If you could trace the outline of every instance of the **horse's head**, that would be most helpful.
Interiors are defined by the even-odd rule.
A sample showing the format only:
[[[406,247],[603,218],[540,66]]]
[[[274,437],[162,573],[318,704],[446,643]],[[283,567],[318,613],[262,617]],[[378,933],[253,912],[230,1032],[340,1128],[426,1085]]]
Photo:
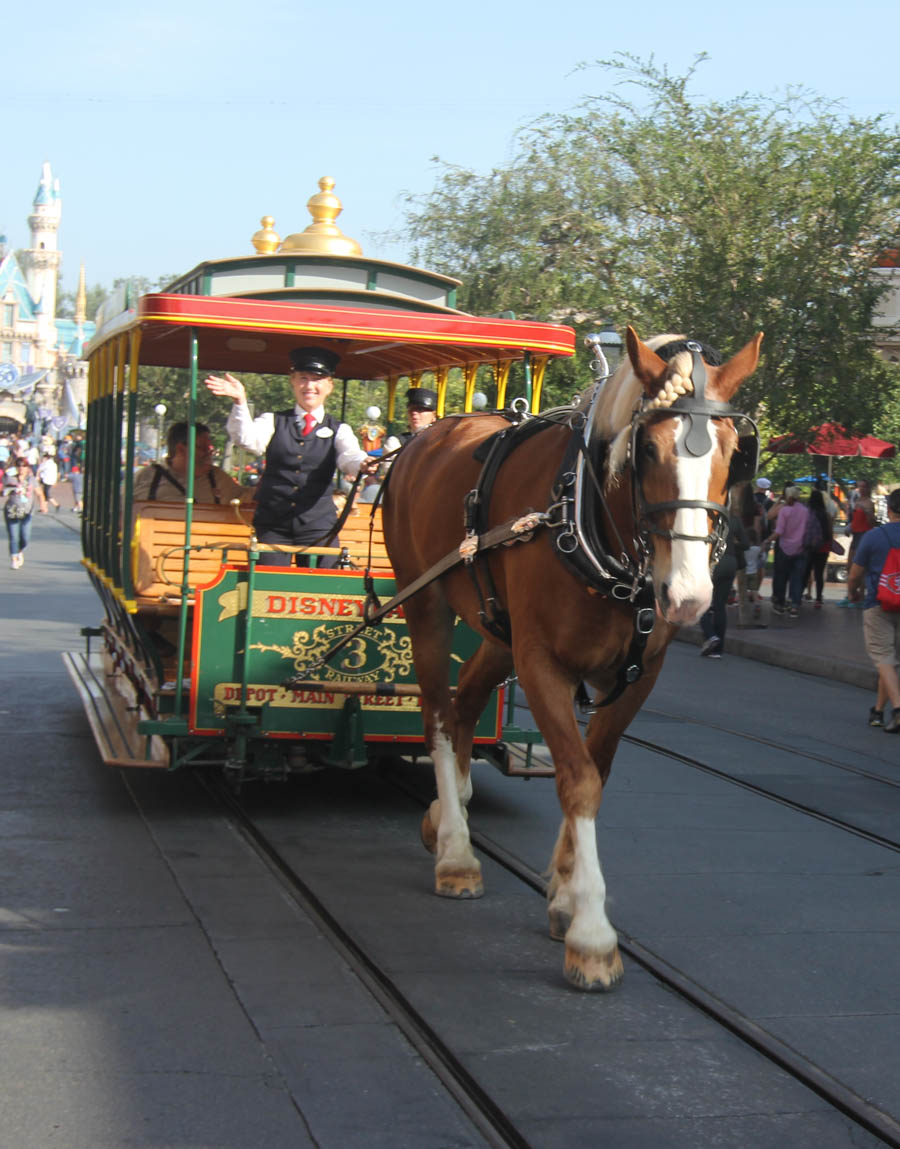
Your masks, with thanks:
[[[630,326],[627,331],[627,349],[632,373],[641,390],[629,433],[636,515],[644,542],[651,555],[650,565],[659,609],[668,621],[679,624],[694,623],[708,607],[712,591],[710,565],[720,554],[728,527],[726,505],[728,486],[755,473],[757,443],[755,427],[729,405],[741,382],[756,369],[762,337],[760,333],[724,365],[713,350],[686,340],[662,336],[645,345]]]

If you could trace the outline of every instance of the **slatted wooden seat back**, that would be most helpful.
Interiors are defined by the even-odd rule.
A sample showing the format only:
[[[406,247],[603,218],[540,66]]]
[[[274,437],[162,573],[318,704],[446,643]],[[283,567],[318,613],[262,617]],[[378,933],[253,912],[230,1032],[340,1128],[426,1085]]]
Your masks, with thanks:
[[[142,605],[180,598],[184,568],[184,507],[181,503],[136,502],[134,508],[132,546],[132,567],[138,604]],[[210,582],[221,565],[225,548],[225,562],[246,565],[246,551],[250,541],[252,511],[241,509],[241,519],[230,505],[195,504],[190,543],[189,584],[191,588]]]
[[[367,564],[369,553],[369,543],[370,521],[374,510],[370,504],[355,503],[352,510],[340,532],[340,544],[349,550],[352,562],[355,567],[364,568]],[[391,569],[383,536],[381,507],[377,505],[374,509],[375,520],[372,535],[372,568],[380,570]]]
[[[134,504],[132,544],[132,566],[137,603],[141,608],[180,600],[184,571],[184,507],[178,503],[139,501]],[[252,508],[240,508],[240,518],[231,505],[195,504],[192,525],[188,582],[192,589],[211,582],[223,561],[235,565],[246,565],[251,533]],[[347,548],[353,567],[364,568],[368,560],[371,505],[355,506],[340,534],[340,546]],[[381,507],[375,509],[375,523],[372,538],[372,567],[379,570],[390,569],[381,526]],[[264,552],[259,561],[265,565]]]

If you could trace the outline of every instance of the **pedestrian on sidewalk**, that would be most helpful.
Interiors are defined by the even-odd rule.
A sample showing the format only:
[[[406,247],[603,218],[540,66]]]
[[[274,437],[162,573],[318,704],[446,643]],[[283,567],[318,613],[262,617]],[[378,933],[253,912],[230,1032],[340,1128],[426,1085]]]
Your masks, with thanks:
[[[758,542],[762,536],[764,513],[761,503],[755,498],[752,486],[748,481],[734,486],[729,497],[729,505],[738,516],[745,536],[746,547],[743,553],[743,563],[739,557],[736,579],[739,629],[760,625],[759,620],[761,612],[758,593],[759,579],[758,575],[761,549]]]
[[[876,668],[879,678],[879,701],[885,694],[892,707],[891,718],[882,725],[887,733],[900,733],[900,678],[897,671],[900,666],[900,611],[887,611],[882,608],[877,599],[879,580],[890,550],[900,546],[900,487],[891,492],[887,500],[888,523],[866,533],[859,542],[848,579],[848,597],[852,603],[863,600],[863,634],[866,650]],[[877,702],[870,712],[869,724],[874,726],[883,717]]]
[[[831,552],[833,537],[833,522],[828,513],[822,492],[815,488],[810,494],[807,506],[808,512],[805,537],[805,544],[807,552],[807,573],[804,578],[804,583],[815,584],[815,609],[822,609],[826,565],[828,556]]]
[[[9,540],[10,565],[12,569],[21,569],[24,563],[24,552],[29,543],[34,509],[39,502],[38,481],[28,461],[24,458],[19,458],[13,468],[7,470],[4,477],[4,489],[6,496],[4,507],[4,518]]]
[[[48,453],[44,455],[37,469],[37,477],[41,485],[43,496],[41,511],[46,514],[48,505],[52,505],[57,512],[60,506],[59,502],[52,496],[52,489],[58,481],[59,474],[57,462],[53,456]]]
[[[808,512],[800,500],[800,491],[796,486],[788,484],[784,489],[782,497],[779,501],[774,533],[775,549],[773,580],[773,612],[784,615],[786,608],[786,591],[790,594],[790,618],[798,618],[800,609],[807,561],[807,554],[804,543]]]
[[[73,513],[81,513],[83,509],[83,504],[82,500],[83,492],[83,474],[79,465],[76,463],[72,465],[69,477],[72,488],[73,498],[73,506],[71,509]]]
[[[713,590],[710,609],[699,620],[705,639],[699,654],[705,657],[719,659],[723,653],[727,622],[727,604],[737,571],[744,563],[743,555],[747,548],[747,538],[738,514],[729,513],[729,530],[725,550],[712,572]]]
[[[760,592],[761,584],[764,577],[765,556],[759,540],[758,529],[751,528],[746,532],[748,545],[744,555],[745,563],[744,578],[748,603],[751,609],[751,620],[748,624],[739,621],[738,625],[756,628],[766,628],[766,624],[761,621],[762,607],[762,598]],[[740,570],[738,576],[739,580],[741,576]]]

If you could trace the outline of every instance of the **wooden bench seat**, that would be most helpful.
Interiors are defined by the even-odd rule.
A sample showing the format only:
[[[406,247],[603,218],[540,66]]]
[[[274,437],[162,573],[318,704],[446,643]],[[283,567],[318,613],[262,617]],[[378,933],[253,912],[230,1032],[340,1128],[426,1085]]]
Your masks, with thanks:
[[[138,608],[180,602],[184,569],[184,508],[182,503],[139,501],[134,503],[132,542],[132,570]],[[252,507],[197,503],[194,507],[188,582],[192,589],[211,582],[223,561],[233,565],[246,565],[251,536]],[[353,567],[364,568],[368,562],[371,507],[365,504],[354,507],[340,535],[341,547],[348,549]],[[372,569],[390,569],[383,537],[380,508],[375,508],[376,519],[372,542]],[[338,554],[339,550],[329,547],[325,553]],[[265,565],[265,552],[259,562]]]

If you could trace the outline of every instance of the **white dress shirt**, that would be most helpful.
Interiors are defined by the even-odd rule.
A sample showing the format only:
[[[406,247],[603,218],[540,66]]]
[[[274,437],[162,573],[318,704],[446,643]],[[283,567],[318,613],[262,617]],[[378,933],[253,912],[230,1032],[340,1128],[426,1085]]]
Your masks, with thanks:
[[[238,445],[258,455],[264,454],[274,433],[275,422],[273,413],[267,412],[253,420],[246,402],[233,405],[225,428],[231,439]],[[338,472],[355,477],[360,467],[370,457],[362,449],[352,429],[345,423],[340,423],[335,435],[336,464]],[[324,406],[319,406],[310,412],[318,427],[325,415]],[[293,412],[301,423],[306,412],[296,404]],[[315,427],[310,434],[317,434]]]

